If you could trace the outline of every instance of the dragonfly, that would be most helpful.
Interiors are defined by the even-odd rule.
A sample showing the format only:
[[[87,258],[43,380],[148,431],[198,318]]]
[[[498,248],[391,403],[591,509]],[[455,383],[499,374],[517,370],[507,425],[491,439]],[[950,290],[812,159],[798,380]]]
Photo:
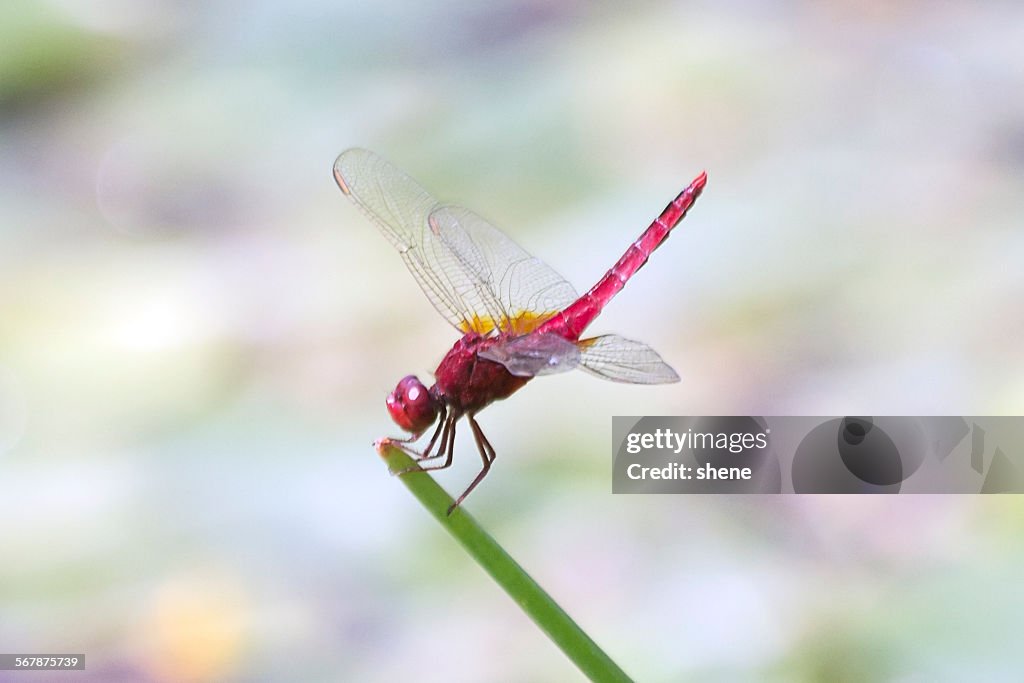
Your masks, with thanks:
[[[354,147],[340,154],[334,165],[334,177],[342,192],[362,210],[400,253],[402,260],[435,309],[461,334],[436,368],[434,384],[428,388],[414,375],[405,376],[385,399],[386,409],[396,425],[411,436],[388,440],[417,460],[417,465],[403,472],[444,469],[453,463],[457,423],[465,417],[483,464],[478,474],[448,509],[449,516],[486,477],[497,456],[475,416],[489,404],[509,397],[535,377],[559,373],[578,368],[605,380],[636,384],[660,384],[680,381],[675,371],[648,345],[614,334],[582,338],[584,331],[678,225],[704,189],[707,177],[704,171],[679,193],[595,285],[582,295],[551,267],[531,255],[483,217],[463,207],[439,202],[412,178],[374,152]],[[424,450],[412,447],[437,423]]]

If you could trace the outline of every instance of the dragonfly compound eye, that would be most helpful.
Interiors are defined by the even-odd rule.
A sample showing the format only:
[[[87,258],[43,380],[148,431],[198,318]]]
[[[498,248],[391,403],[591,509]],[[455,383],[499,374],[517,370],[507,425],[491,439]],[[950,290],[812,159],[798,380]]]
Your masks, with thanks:
[[[424,431],[436,421],[438,410],[436,400],[425,386],[414,375],[408,375],[399,382],[394,391],[387,396],[386,403],[387,409],[393,420],[399,427],[408,432],[418,434]]]

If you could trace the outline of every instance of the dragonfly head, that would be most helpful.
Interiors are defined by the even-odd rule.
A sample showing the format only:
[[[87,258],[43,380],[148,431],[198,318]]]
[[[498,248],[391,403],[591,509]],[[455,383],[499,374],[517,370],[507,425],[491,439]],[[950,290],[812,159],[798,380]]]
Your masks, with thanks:
[[[431,426],[437,418],[438,412],[438,401],[415,375],[410,375],[405,377],[399,382],[394,391],[387,396],[386,403],[387,409],[394,422],[405,431],[415,434],[421,433]]]

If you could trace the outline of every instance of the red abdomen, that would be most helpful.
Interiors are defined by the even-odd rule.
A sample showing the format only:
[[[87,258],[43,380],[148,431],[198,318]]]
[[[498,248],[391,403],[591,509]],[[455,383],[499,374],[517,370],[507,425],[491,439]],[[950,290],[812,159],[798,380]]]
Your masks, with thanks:
[[[435,371],[436,383],[433,390],[449,407],[462,413],[475,413],[493,401],[506,398],[527,383],[531,378],[512,375],[503,365],[478,357],[478,352],[496,343],[499,338],[485,338],[475,333],[469,333],[460,338],[442,360]]]
[[[537,331],[554,333],[573,341],[578,340],[585,329],[625,284],[647,261],[654,250],[663,243],[673,229],[684,217],[701,193],[706,183],[706,174],[702,173],[674,199],[636,241],[626,251],[615,265],[586,293],[568,307],[542,324]]]

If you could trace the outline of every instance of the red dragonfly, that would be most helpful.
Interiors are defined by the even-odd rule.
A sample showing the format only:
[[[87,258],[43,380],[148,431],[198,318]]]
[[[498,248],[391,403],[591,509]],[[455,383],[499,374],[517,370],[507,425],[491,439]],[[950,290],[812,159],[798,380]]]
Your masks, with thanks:
[[[421,469],[444,469],[452,464],[457,421],[466,417],[483,463],[481,471],[447,511],[449,515],[487,475],[496,453],[474,416],[492,402],[509,397],[534,377],[579,368],[607,380],[640,385],[677,382],[680,377],[648,345],[612,334],[582,339],[582,333],[682,219],[705,187],[706,176],[703,172],[672,201],[597,284],[581,296],[549,266],[531,255],[480,216],[465,208],[440,203],[410,177],[379,156],[365,149],[349,149],[337,157],[333,172],[340,189],[368,215],[400,253],[408,269],[438,312],[462,335],[435,370],[436,383],[428,389],[414,374],[404,377],[385,401],[392,420],[412,436],[393,440],[419,462],[444,459],[443,463]],[[437,426],[422,453],[409,447],[437,421]]]

